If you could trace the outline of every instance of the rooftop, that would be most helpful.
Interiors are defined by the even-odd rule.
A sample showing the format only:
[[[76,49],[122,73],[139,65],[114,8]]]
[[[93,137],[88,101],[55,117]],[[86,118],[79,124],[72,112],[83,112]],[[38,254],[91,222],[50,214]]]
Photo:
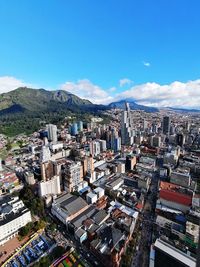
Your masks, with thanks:
[[[159,249],[165,253],[185,264],[186,266],[191,267],[196,267],[196,260],[185,253],[175,248],[175,247],[160,239],[157,239],[155,243],[155,247]]]
[[[54,201],[54,205],[58,205],[65,211],[70,215],[74,214],[78,212],[82,209],[88,206],[88,204],[80,197],[75,196],[67,193],[67,194],[62,195],[62,196],[55,199]]]
[[[188,195],[178,192],[173,191],[171,190],[161,189],[159,194],[160,198],[165,199],[165,200],[181,204],[186,206],[190,206],[192,203],[192,196]]]

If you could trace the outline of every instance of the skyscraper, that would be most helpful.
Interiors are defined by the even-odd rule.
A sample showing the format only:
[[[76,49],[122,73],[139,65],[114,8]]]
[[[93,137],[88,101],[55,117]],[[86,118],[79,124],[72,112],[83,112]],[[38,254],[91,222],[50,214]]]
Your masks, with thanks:
[[[122,145],[132,145],[133,141],[133,133],[132,120],[131,113],[129,105],[130,104],[126,102],[125,107],[125,111],[122,112],[121,125],[121,141]]]
[[[78,134],[78,127],[77,123],[73,123],[71,126],[71,135],[74,136]]]
[[[52,124],[48,124],[47,126],[48,136],[48,140],[54,143],[58,142],[57,141],[57,126]]]
[[[78,121],[77,123],[78,131],[81,132],[83,131],[83,122],[82,121]]]
[[[100,149],[100,143],[96,141],[92,141],[90,144],[90,153],[92,156],[96,156],[100,154],[101,150]]]
[[[169,135],[170,132],[171,120],[169,116],[164,116],[163,119],[163,134]]]

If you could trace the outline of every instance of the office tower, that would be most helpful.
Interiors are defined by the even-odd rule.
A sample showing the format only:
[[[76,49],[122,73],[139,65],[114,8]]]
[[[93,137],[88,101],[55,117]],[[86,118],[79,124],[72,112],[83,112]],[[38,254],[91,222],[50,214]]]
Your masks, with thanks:
[[[189,133],[191,125],[190,122],[187,121],[185,125],[185,128]]]
[[[170,131],[171,121],[169,116],[164,116],[163,119],[163,134],[169,135]]]
[[[159,136],[153,136],[152,141],[152,146],[155,147],[160,147],[161,143],[161,137]]]
[[[40,154],[40,161],[42,162],[46,162],[50,160],[51,156],[50,150],[48,146],[43,146]]]
[[[83,122],[82,121],[78,121],[77,123],[78,131],[81,132],[83,131]]]
[[[132,145],[133,143],[133,134],[132,123],[132,119],[129,105],[127,102],[125,105],[125,111],[122,112],[121,123],[121,139],[122,145]]]
[[[106,140],[98,140],[98,141],[100,144],[100,148],[101,152],[105,152],[107,149]]]
[[[185,137],[182,133],[178,133],[176,136],[176,144],[182,147],[185,143]]]
[[[176,130],[173,124],[172,126],[171,124],[170,129],[170,135],[174,135]]]
[[[133,170],[136,164],[136,156],[131,155],[127,155],[126,157],[126,161],[125,166],[127,171]]]
[[[111,131],[110,138],[110,148],[115,152],[120,151],[121,149],[121,139],[118,135],[118,131],[117,133],[116,129],[112,129]]]
[[[156,123],[154,121],[152,124],[152,131],[154,134],[158,132],[158,127]]]
[[[121,151],[121,139],[122,138],[118,137],[116,138],[115,139],[114,148],[114,152]]]
[[[62,177],[64,185],[64,187],[65,191],[70,192],[75,191],[77,187],[83,180],[83,169],[82,165],[80,161],[78,162],[69,161],[64,165],[63,166],[62,173]]]
[[[54,143],[58,142],[57,141],[57,126],[52,124],[48,124],[47,126],[48,136],[48,140]]]
[[[96,156],[100,154],[100,143],[96,141],[92,141],[90,144],[90,153],[92,156]]]
[[[77,123],[73,123],[71,126],[71,135],[74,136],[78,134],[78,127]]]
[[[143,131],[146,131],[148,128],[148,120],[147,122],[144,118],[143,123]]]

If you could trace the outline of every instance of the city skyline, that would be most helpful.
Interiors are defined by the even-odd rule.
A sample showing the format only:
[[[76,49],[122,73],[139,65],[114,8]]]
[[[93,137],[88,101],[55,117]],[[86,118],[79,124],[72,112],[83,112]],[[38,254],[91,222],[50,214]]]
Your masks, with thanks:
[[[35,88],[56,89],[64,89],[98,104],[106,104],[121,99],[132,98],[138,103],[158,107],[169,106],[191,108],[200,108],[200,82],[199,67],[200,57],[198,50],[200,39],[197,33],[200,20],[198,13],[199,1],[186,2],[181,1],[162,3],[155,1],[118,1],[117,6],[115,1],[101,1],[101,3],[86,1],[80,1],[76,3],[61,1],[45,1],[41,2],[37,1],[29,3],[22,1],[18,5],[12,1],[1,1],[0,6],[1,39],[0,50],[0,93],[9,91],[21,86],[27,86]]]

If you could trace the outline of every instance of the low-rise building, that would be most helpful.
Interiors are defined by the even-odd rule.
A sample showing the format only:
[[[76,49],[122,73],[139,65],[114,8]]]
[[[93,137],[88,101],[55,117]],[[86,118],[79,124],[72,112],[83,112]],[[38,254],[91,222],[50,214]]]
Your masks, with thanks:
[[[68,193],[58,197],[53,201],[51,210],[52,214],[58,218],[59,220],[65,224],[67,224],[67,223],[75,218],[83,212],[89,207],[87,203],[80,197],[75,196],[71,194]]]
[[[163,205],[170,208],[182,211],[183,212],[187,212],[190,208],[192,204],[192,197],[193,196],[189,195],[175,191],[163,189],[161,189],[159,193],[159,202]]]

